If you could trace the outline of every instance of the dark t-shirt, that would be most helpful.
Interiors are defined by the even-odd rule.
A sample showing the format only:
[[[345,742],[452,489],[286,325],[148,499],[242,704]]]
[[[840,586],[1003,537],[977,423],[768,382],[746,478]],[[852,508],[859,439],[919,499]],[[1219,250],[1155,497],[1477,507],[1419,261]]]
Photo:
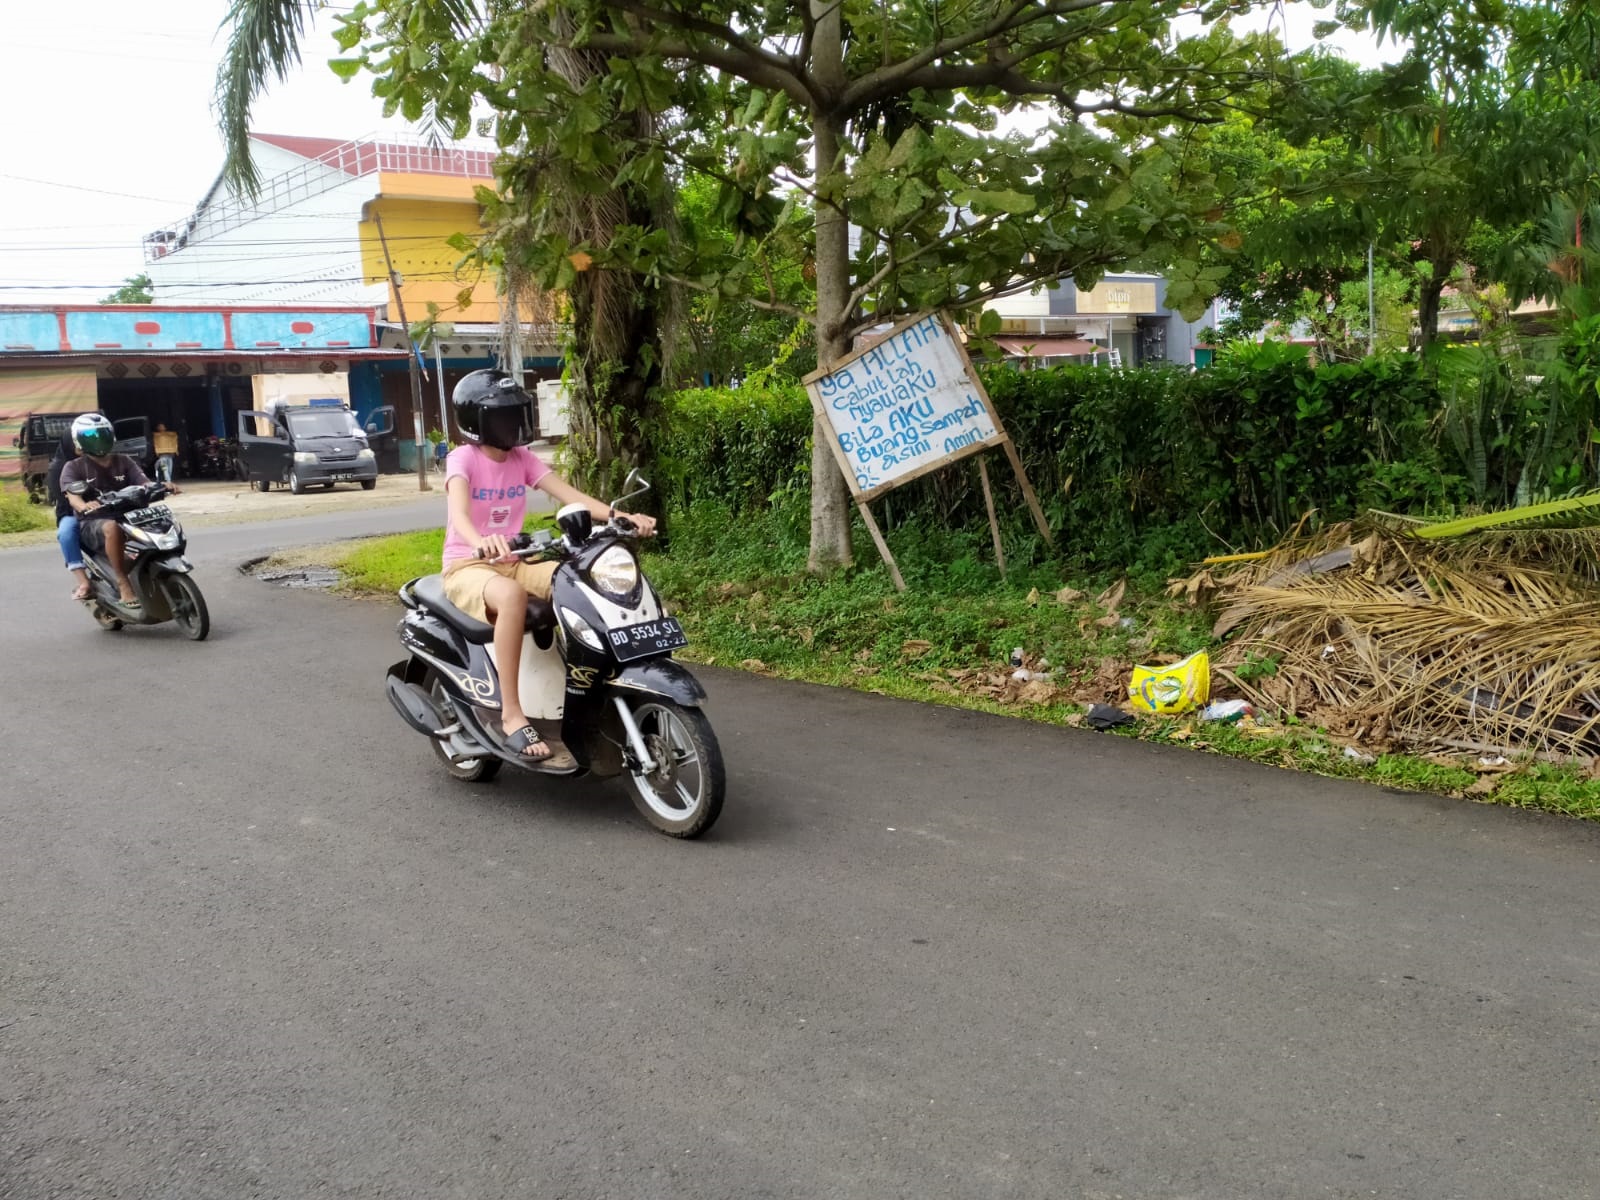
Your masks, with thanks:
[[[84,482],[89,485],[81,499],[95,500],[105,493],[136,485],[146,485],[150,482],[136,462],[127,455],[116,454],[103,466],[86,456],[77,457],[62,468],[60,483],[62,492],[66,493],[74,483]]]

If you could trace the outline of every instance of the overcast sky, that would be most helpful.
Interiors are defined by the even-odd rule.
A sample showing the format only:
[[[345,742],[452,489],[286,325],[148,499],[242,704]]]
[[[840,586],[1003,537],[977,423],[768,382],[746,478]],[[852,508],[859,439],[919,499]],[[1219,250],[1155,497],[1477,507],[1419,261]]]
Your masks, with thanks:
[[[143,269],[141,238],[191,212],[221,168],[222,149],[211,108],[226,0],[55,0],[5,5],[0,111],[6,114],[0,157],[0,303],[93,302]],[[331,17],[320,19],[305,44],[305,66],[258,101],[252,127],[261,132],[347,138],[406,127],[397,119],[385,122],[367,76],[342,84],[324,64],[336,54]],[[1302,3],[1287,6],[1289,48],[1309,46],[1316,13]],[[1343,39],[1345,54],[1370,63],[1391,56],[1360,40]]]

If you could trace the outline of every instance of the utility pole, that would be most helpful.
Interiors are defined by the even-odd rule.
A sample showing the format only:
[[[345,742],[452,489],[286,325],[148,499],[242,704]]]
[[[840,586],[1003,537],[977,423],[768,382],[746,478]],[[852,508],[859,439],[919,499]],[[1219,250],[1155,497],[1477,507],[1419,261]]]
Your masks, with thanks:
[[[427,465],[423,450],[424,440],[420,367],[417,349],[406,317],[401,289],[402,277],[394,268],[383,227],[381,216],[375,213],[374,218],[389,275],[389,281],[394,293],[400,321],[404,330],[408,349],[408,370],[412,402],[414,426],[414,443],[416,447],[418,488],[423,492],[432,490],[427,478]]]
[[[1370,358],[1375,352],[1375,336],[1376,332],[1375,321],[1374,275],[1373,268],[1373,245],[1369,242],[1367,258],[1368,275],[1369,311],[1368,340],[1367,352]]]
[[[447,402],[441,350],[437,332],[433,339],[433,346],[438,387],[441,422],[439,427],[448,443],[450,437],[449,411]]]

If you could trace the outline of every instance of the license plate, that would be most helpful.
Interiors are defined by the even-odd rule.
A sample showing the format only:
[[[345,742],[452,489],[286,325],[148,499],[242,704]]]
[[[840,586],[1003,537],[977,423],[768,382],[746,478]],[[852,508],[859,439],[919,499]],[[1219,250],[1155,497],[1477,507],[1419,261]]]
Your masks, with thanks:
[[[171,516],[170,509],[163,505],[157,505],[130,511],[123,517],[127,522],[138,525],[149,524],[170,520]]]
[[[334,482],[349,482],[355,479],[354,473],[334,473],[329,475],[329,479]]]
[[[624,662],[641,657],[664,653],[687,645],[687,638],[676,618],[664,617],[658,620],[607,631],[614,657]]]

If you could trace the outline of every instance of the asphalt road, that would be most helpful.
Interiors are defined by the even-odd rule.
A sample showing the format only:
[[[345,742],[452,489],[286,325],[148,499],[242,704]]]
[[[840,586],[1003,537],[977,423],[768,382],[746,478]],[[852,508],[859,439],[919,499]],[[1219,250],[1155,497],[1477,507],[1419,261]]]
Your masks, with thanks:
[[[389,606],[275,589],[232,568],[268,548],[437,519],[429,507],[196,532],[192,548],[215,619],[212,640],[191,645],[169,627],[102,634],[67,597],[69,581],[48,548],[0,552],[0,735],[8,759],[0,787],[0,1196],[119,1198],[889,1198],[1560,1198],[1600,1197],[1600,927],[1595,922],[1600,829],[1574,822],[1341,784],[1129,741],[715,671],[703,672],[729,768],[729,806],[711,836],[686,845],[649,831],[617,785],[510,779],[477,789],[453,783],[387,707],[379,685],[397,650]]]

